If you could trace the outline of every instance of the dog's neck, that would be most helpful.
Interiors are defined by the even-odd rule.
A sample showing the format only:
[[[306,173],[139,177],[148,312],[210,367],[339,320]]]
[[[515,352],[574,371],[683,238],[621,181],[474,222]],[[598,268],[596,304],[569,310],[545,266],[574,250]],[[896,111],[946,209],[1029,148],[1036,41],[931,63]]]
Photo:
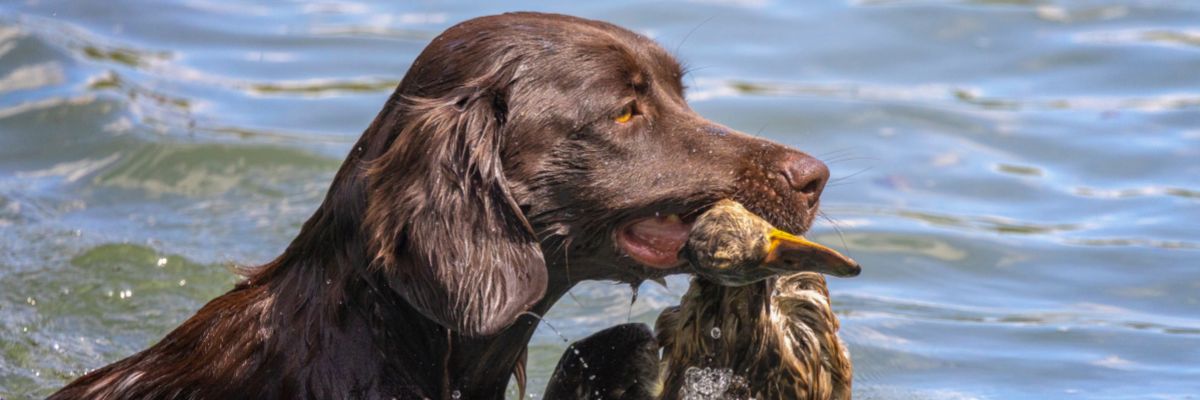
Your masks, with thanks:
[[[531,308],[528,314],[522,316],[511,326],[495,336],[486,338],[468,338],[455,336],[451,344],[449,362],[450,370],[459,371],[458,382],[451,390],[460,390],[464,398],[502,398],[510,380],[518,366],[525,367],[527,346],[540,321],[540,316],[544,315],[570,288],[574,283],[567,284],[565,280],[555,283],[551,274],[552,279],[545,296]]]
[[[257,292],[258,304],[265,304],[272,309],[261,322],[264,330],[274,334],[264,339],[263,349],[287,350],[293,353],[276,355],[295,368],[298,380],[319,379],[317,374],[334,374],[368,387],[353,390],[360,393],[415,392],[431,398],[455,398],[486,399],[503,397],[515,369],[525,362],[526,345],[540,322],[539,318],[578,281],[551,272],[545,296],[524,315],[499,334],[487,337],[464,337],[453,333],[422,315],[387,285],[383,272],[368,266],[367,249],[354,237],[330,237],[338,232],[337,225],[322,227],[306,225],[290,249],[234,290]],[[312,366],[335,365],[340,371],[312,371]],[[322,244],[340,243],[347,247],[341,249]],[[325,223],[352,222],[324,220]]]
[[[384,271],[370,266],[370,250],[362,231],[363,181],[343,176],[356,173],[344,166],[335,182],[342,182],[341,186],[332,188],[323,206],[308,220],[283,256],[253,273],[235,292],[246,290],[260,292],[260,303],[270,304],[275,311],[260,323],[272,325],[263,328],[275,334],[264,347],[270,349],[303,349],[308,353],[282,355],[278,357],[293,360],[297,368],[320,364],[339,366],[343,371],[326,371],[383,391],[418,392],[429,398],[453,398],[456,390],[463,399],[502,398],[516,368],[524,364],[527,344],[546,312],[578,282],[610,275],[605,268],[593,265],[592,260],[574,259],[568,269],[564,262],[548,262],[549,278],[545,295],[523,316],[497,335],[473,338],[456,335],[424,316],[388,286]],[[546,254],[552,260],[565,260],[566,254]],[[345,165],[352,165],[356,154],[352,154]],[[337,360],[330,363],[312,362],[320,359]],[[329,204],[336,204],[340,213],[333,212]]]

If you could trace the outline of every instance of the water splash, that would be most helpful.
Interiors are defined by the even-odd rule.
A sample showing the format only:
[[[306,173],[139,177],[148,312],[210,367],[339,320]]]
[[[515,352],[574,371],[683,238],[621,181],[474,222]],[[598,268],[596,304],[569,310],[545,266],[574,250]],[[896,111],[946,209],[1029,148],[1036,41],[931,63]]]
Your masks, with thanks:
[[[585,359],[581,356],[581,352],[576,348],[572,345],[571,348],[577,359],[578,358],[583,369],[588,369],[589,367]]]
[[[701,368],[692,366],[685,371],[685,385],[681,388],[680,397],[685,400],[723,400],[739,398],[745,398],[742,393],[737,393],[746,387],[746,379],[737,375],[729,368]]]
[[[562,339],[563,343],[568,343],[571,341],[551,324],[547,321],[541,316],[532,312],[526,311],[521,314],[531,316],[537,319],[559,337]]]
[[[527,311],[522,313],[524,315],[528,315],[537,319],[544,324],[561,339],[562,339],[563,343],[570,343],[570,340],[551,324],[541,316],[532,312]],[[580,361],[582,367],[586,370],[589,366],[580,354],[579,350],[574,348],[572,344],[570,348]]]

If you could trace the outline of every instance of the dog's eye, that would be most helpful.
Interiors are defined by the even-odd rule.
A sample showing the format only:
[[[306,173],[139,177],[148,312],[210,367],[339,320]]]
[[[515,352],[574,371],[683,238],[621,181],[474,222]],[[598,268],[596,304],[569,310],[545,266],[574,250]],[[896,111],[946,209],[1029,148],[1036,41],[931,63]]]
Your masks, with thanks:
[[[613,119],[618,123],[626,123],[630,121],[634,115],[640,114],[637,109],[636,102],[632,101],[624,106],[617,114]]]

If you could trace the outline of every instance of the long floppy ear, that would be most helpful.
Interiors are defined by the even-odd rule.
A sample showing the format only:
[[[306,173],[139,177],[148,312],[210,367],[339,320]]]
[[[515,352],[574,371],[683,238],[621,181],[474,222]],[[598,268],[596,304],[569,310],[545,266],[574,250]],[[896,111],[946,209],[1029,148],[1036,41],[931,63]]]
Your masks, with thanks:
[[[367,173],[369,181],[367,219],[376,265],[390,273],[391,286],[426,317],[465,336],[492,335],[509,326],[518,316],[543,297],[547,282],[546,265],[536,236],[508,189],[500,157],[507,111],[505,92],[481,85],[457,88],[443,98],[403,98],[400,130],[385,153],[370,163]]]

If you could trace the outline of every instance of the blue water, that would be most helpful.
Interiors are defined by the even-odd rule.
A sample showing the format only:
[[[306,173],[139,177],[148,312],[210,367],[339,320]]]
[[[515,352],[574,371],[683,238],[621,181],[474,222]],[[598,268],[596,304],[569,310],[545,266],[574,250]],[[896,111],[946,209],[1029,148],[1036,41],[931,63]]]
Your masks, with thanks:
[[[859,399],[1190,399],[1200,397],[1200,1],[909,0],[508,3],[412,2],[242,3],[201,0],[25,1],[0,2],[0,398],[42,397],[75,376],[146,347],[236,280],[230,265],[263,263],[279,253],[318,204],[341,159],[428,40],[453,23],[478,15],[521,9],[561,12],[614,22],[653,37],[689,65],[690,102],[708,118],[803,149],[828,161],[835,177],[823,200],[826,215],[814,236],[857,258],[866,269],[857,279],[832,279],[831,290],[856,367],[855,392]],[[630,288],[600,281],[579,286],[545,318],[571,341],[626,319],[649,322],[684,291],[687,279],[674,276],[666,289],[648,283],[630,308]],[[531,342],[530,384],[538,393],[566,344],[544,325]]]

